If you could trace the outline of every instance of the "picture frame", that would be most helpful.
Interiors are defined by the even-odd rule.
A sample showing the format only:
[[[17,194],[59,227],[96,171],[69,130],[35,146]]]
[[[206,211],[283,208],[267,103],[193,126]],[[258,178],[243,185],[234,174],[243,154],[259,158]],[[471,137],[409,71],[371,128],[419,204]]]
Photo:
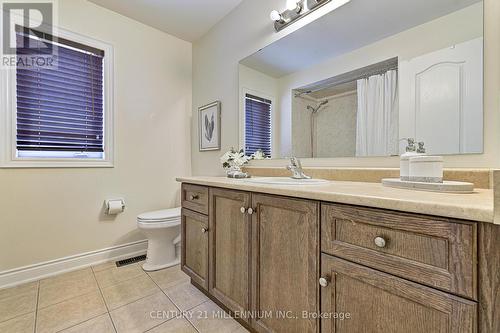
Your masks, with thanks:
[[[202,106],[198,108],[198,123],[199,145],[199,152],[208,151],[213,151],[221,149],[221,101],[216,101],[209,104]]]

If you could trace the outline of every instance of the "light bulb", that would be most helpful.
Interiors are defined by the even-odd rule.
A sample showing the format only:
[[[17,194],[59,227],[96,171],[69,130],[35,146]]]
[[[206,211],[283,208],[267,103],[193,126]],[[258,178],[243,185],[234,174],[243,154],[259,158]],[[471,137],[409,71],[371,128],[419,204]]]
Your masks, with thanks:
[[[280,21],[282,20],[282,16],[281,15],[277,10],[273,10],[270,14],[270,16],[271,20],[276,21]]]
[[[298,6],[298,2],[301,2],[298,0],[287,0],[286,3],[286,8],[291,11],[294,10],[296,10]]]

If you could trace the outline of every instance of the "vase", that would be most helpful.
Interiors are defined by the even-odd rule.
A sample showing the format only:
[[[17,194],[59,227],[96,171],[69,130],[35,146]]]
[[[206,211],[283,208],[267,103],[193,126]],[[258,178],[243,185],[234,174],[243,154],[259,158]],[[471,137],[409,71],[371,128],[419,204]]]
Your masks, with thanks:
[[[232,165],[227,168],[226,169],[226,174],[228,178],[247,178],[249,177],[247,173],[242,172],[241,167],[242,166],[236,165]]]

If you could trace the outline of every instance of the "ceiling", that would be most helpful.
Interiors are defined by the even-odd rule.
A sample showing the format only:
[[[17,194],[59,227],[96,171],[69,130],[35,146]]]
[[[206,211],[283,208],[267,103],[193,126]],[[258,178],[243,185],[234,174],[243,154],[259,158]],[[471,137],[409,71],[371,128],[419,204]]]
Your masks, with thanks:
[[[208,32],[211,28],[238,5],[243,0],[140,0],[88,0],[98,5],[158,29],[172,35],[187,41],[192,42],[198,39]]]
[[[398,33],[466,7],[482,0],[352,0],[352,1],[290,34],[241,61],[242,64],[277,78],[302,70],[310,66],[352,51]]]

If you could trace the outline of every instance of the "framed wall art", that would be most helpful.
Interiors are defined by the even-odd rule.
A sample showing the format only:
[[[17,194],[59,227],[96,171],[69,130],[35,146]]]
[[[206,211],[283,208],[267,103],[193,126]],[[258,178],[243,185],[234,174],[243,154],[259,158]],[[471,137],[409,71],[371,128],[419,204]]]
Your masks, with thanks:
[[[201,107],[198,109],[199,113],[198,125],[199,129],[199,151],[205,151],[220,150],[221,148],[221,102],[220,101],[217,101]]]

